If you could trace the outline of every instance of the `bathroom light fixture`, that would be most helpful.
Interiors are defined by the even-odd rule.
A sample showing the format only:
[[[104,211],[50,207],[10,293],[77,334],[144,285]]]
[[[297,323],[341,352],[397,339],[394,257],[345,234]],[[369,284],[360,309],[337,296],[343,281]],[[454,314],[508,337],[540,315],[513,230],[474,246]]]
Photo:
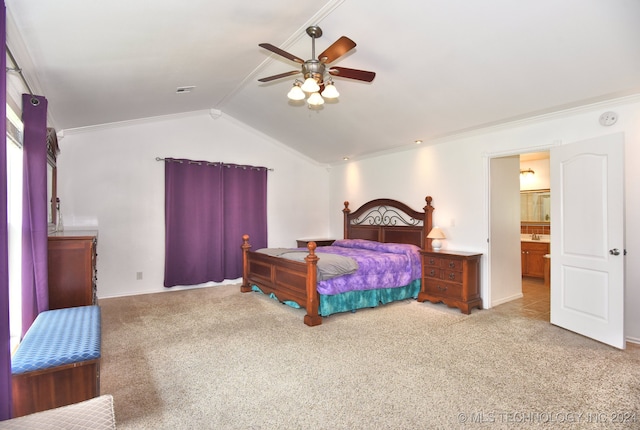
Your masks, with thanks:
[[[535,174],[535,172],[530,168],[529,168],[525,170],[521,170],[520,173],[521,175],[526,176]]]
[[[442,246],[442,242],[441,241],[442,239],[446,239],[446,237],[443,232],[438,226],[432,228],[432,230],[428,233],[427,238],[432,239],[432,241],[431,245],[434,251],[438,251],[440,250]]]

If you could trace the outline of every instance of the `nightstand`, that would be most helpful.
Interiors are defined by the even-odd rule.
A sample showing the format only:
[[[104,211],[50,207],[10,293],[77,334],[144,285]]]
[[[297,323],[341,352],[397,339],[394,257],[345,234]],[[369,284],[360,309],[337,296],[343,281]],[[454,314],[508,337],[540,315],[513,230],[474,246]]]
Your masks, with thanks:
[[[308,243],[311,242],[315,242],[318,247],[323,246],[327,246],[332,245],[335,240],[336,239],[325,239],[320,238],[318,239],[297,239],[297,247],[307,247]]]
[[[433,303],[443,302],[450,307],[456,307],[468,315],[473,307],[482,308],[482,301],[479,290],[480,282],[480,259],[482,254],[468,252],[448,251],[421,251],[422,257],[422,279],[421,290],[417,298],[419,302],[429,301]]]

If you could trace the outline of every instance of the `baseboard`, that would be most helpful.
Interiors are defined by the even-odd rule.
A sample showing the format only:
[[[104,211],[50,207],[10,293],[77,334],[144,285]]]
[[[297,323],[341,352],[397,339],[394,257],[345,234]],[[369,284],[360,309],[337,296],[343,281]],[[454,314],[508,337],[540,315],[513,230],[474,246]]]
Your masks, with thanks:
[[[492,302],[491,307],[494,307],[511,301],[522,298],[524,296],[521,291],[520,293],[512,295],[502,299],[495,301]]]
[[[636,344],[636,345],[640,345],[640,339],[632,337],[627,337],[625,338],[626,342]]]

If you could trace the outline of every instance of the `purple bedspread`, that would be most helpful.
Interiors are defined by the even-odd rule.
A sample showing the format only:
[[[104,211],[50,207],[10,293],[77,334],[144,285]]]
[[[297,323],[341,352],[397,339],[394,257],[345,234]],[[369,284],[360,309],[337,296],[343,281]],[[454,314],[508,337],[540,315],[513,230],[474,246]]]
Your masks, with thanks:
[[[323,253],[337,254],[353,258],[357,261],[359,268],[355,273],[318,282],[317,292],[324,295],[332,295],[355,290],[366,290],[399,287],[407,285],[412,281],[421,277],[421,267],[420,248],[414,245],[404,244],[386,243],[357,239],[336,240],[331,246],[317,248],[316,253],[321,260]]]

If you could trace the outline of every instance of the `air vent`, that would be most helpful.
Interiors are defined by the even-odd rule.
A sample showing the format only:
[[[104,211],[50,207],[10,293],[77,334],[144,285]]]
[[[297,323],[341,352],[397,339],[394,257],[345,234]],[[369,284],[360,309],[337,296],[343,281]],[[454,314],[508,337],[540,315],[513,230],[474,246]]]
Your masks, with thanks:
[[[188,93],[192,92],[195,87],[196,86],[181,86],[183,87],[178,87],[176,91],[177,94]]]

